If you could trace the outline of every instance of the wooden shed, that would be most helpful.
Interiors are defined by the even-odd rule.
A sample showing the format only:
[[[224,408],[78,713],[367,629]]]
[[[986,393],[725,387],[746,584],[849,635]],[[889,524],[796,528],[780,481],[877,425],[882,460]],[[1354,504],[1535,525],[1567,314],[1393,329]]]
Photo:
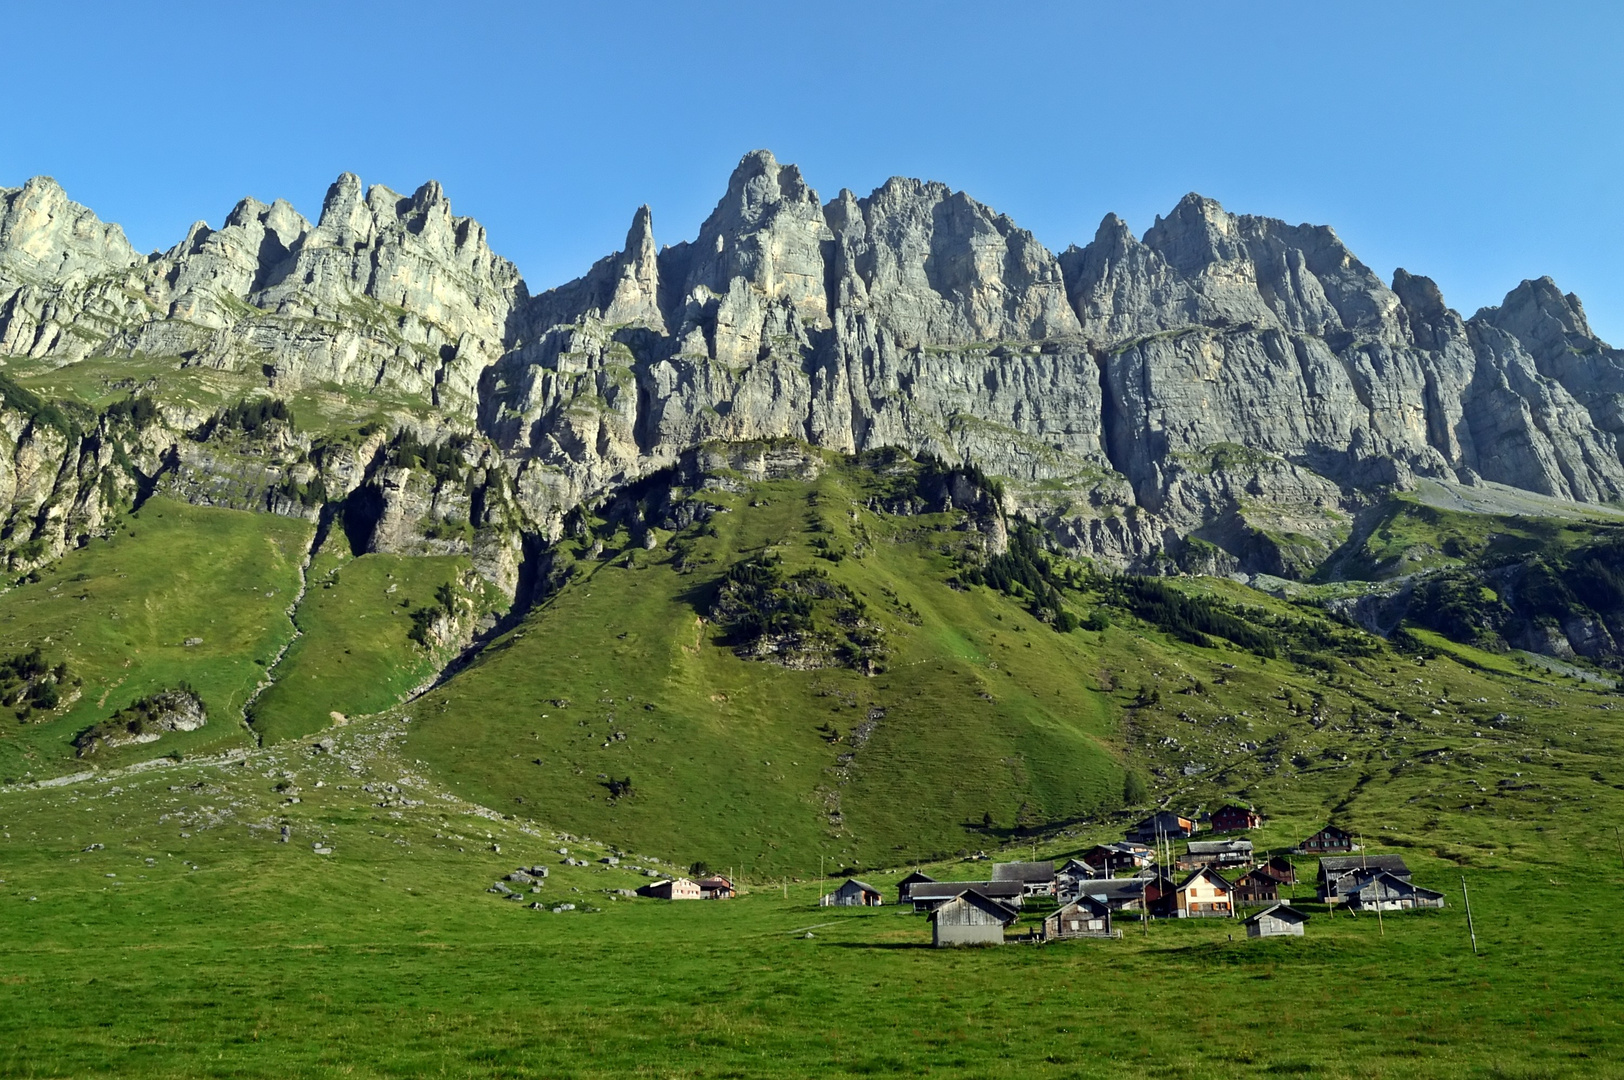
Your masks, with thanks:
[[[1041,932],[1042,940],[1046,941],[1082,937],[1103,937],[1112,935],[1111,908],[1106,901],[1089,896],[1081,896],[1075,900],[1062,906],[1044,920]]]
[[[704,894],[697,883],[684,877],[674,879],[660,880],[641,887],[635,891],[641,896],[673,900],[702,899]]]
[[[1241,838],[1210,841],[1190,841],[1186,852],[1177,856],[1175,860],[1175,869],[1188,870],[1203,866],[1222,867],[1248,865],[1253,861],[1254,845],[1250,839]]]
[[[1262,868],[1255,868],[1234,879],[1234,898],[1237,903],[1243,905],[1271,905],[1279,903],[1279,881]]]
[[[919,871],[915,871],[904,878],[898,883],[898,904],[910,903],[912,899],[910,892],[913,885],[934,883],[936,879]]]
[[[1211,827],[1214,832],[1224,832],[1243,831],[1261,827],[1264,819],[1252,807],[1235,804],[1229,804],[1212,813],[1210,820]]]
[[[1098,844],[1083,853],[1078,860],[1093,872],[1087,876],[1110,878],[1122,872],[1131,873],[1152,864],[1155,860],[1152,850],[1144,844],[1128,842]]]
[[[1296,848],[1295,853],[1313,855],[1344,854],[1359,850],[1350,834],[1332,825],[1327,826],[1300,842]]]
[[[1004,930],[1018,917],[1013,910],[975,890],[969,890],[943,903],[932,912],[933,945],[937,947],[972,945],[1001,945],[1004,940]]]
[[[1323,856],[1319,861],[1317,884],[1317,896],[1320,901],[1329,904],[1341,903],[1347,894],[1355,885],[1355,875],[1382,871],[1408,883],[1412,875],[1402,856],[1396,855]]]
[[[1198,829],[1195,821],[1170,811],[1160,811],[1136,824],[1125,833],[1125,839],[1131,842],[1154,844],[1161,838],[1184,839],[1193,835]]]
[[[1148,909],[1152,915],[1170,915],[1175,909],[1174,904],[1175,884],[1165,876],[1155,875],[1127,878],[1083,880],[1076,883],[1075,892],[1062,897],[1063,902],[1087,896],[1104,902],[1114,911],[1135,911]]]
[[[839,887],[820,899],[820,906],[879,906],[883,903],[881,893],[872,886],[855,879],[849,879]]]
[[[1244,921],[1248,937],[1291,936],[1304,936],[1304,926],[1309,916],[1285,904],[1277,904],[1253,915]]]
[[[1258,867],[1254,872],[1266,875],[1281,885],[1293,885],[1297,883],[1297,877],[1294,865],[1287,856],[1276,856]]]
[[[1341,901],[1352,911],[1393,911],[1420,908],[1444,908],[1444,897],[1442,893],[1420,887],[1385,870],[1355,871],[1342,885]]]

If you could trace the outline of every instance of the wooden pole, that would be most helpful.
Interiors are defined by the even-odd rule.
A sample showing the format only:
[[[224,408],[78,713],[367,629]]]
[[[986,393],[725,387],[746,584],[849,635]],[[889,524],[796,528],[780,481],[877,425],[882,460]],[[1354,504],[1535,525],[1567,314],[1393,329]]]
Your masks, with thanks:
[[[1468,925],[1474,956],[1478,956],[1478,949],[1475,934],[1475,928],[1471,911],[1465,878],[1463,873],[1461,879],[1463,897],[1468,921]]]

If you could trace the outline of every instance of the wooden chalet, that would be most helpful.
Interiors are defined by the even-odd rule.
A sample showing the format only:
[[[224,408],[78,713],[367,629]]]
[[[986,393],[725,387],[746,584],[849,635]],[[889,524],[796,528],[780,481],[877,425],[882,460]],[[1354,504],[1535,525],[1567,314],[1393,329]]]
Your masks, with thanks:
[[[993,882],[1019,882],[1024,886],[1026,896],[1054,895],[1056,872],[1052,861],[1022,862],[998,863],[993,866],[992,878]]]
[[[1232,884],[1210,867],[1201,867],[1192,872],[1175,890],[1176,914],[1179,918],[1214,917],[1233,917],[1235,911],[1234,890]]]
[[[883,903],[881,893],[872,886],[857,880],[849,878],[846,882],[820,899],[820,906],[879,906]]]
[[[1013,881],[959,881],[955,882],[916,882],[909,888],[909,900],[917,911],[932,911],[942,904],[972,890],[1015,909],[1022,907],[1026,893],[1024,883]]]
[[[919,871],[915,871],[904,878],[898,883],[898,905],[911,902],[910,890],[913,885],[933,883],[936,879]]]
[[[933,943],[935,947],[974,945],[1001,945],[1004,941],[1004,930],[1019,917],[1014,910],[973,889],[945,901],[931,912]]]
[[[1385,870],[1356,871],[1339,882],[1342,903],[1351,911],[1391,911],[1421,908],[1441,908],[1445,906],[1442,893],[1420,887]]]
[[[1041,940],[1046,941],[1083,937],[1106,937],[1112,935],[1111,920],[1111,909],[1105,901],[1086,895],[1062,906],[1044,920],[1041,931]]]
[[[1195,821],[1170,811],[1159,811],[1130,828],[1125,834],[1125,839],[1131,842],[1146,844],[1155,844],[1160,838],[1185,839],[1193,835],[1198,829]]]
[[[1310,917],[1285,904],[1277,904],[1247,918],[1245,922],[1248,937],[1252,938],[1276,936],[1304,936],[1304,925]]]
[[[1224,867],[1249,865],[1253,860],[1254,846],[1251,840],[1242,838],[1211,841],[1190,841],[1186,852],[1177,856],[1175,860],[1175,869],[1188,870],[1203,866]]]
[[[1383,871],[1407,883],[1413,875],[1400,855],[1355,855],[1322,857],[1319,861],[1319,866],[1316,891],[1319,901],[1329,904],[1340,903],[1348,890],[1353,887],[1355,874]]]
[[[684,877],[661,880],[642,886],[635,891],[641,896],[671,900],[696,900],[704,898],[703,892],[697,882]]]
[[[1226,832],[1243,831],[1261,827],[1264,818],[1250,807],[1236,804],[1229,804],[1212,813],[1210,817],[1210,824],[1213,832]]]
[[[695,883],[700,890],[702,899],[721,899],[732,898],[736,896],[736,889],[731,880],[724,876],[718,875],[696,879]]]
[[[1260,868],[1254,868],[1234,879],[1234,897],[1237,904],[1244,906],[1272,905],[1279,902],[1279,882]]]
[[[1119,872],[1131,873],[1150,865],[1155,861],[1152,849],[1144,844],[1125,842],[1096,845],[1068,864],[1080,862],[1093,872],[1086,876],[1114,878]]]
[[[1332,825],[1327,826],[1300,842],[1294,850],[1296,854],[1314,855],[1345,854],[1359,850],[1350,834]]]

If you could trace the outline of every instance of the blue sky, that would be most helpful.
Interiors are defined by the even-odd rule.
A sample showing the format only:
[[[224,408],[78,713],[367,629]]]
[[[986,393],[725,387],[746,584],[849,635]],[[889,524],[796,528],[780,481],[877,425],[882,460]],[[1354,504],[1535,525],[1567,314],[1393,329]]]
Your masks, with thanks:
[[[458,213],[475,215],[536,291],[574,276],[621,243],[635,207],[650,203],[661,243],[691,238],[742,153],[761,146],[798,165],[826,199],[845,186],[864,194],[894,173],[943,180],[1006,213],[1056,251],[1089,240],[1105,212],[1116,211],[1139,233],[1193,189],[1236,211],[1334,225],[1360,258],[1386,278],[1396,266],[1434,277],[1464,314],[1497,301],[1522,278],[1547,274],[1581,296],[1601,336],[1624,344],[1624,3],[974,3],[821,2],[795,4],[70,3],[10,5],[5,17],[7,122],[0,132],[0,186],[48,173],[144,250],[174,244],[195,218],[218,224],[239,197],[286,198],[314,218],[328,183],[345,169],[406,192],[429,177],[442,181]]]

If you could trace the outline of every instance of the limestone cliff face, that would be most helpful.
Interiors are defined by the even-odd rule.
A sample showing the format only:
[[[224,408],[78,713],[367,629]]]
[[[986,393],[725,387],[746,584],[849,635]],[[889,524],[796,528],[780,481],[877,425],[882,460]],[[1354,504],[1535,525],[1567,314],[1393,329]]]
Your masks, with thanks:
[[[575,280],[532,297],[511,264],[493,254],[478,223],[454,216],[437,183],[405,196],[345,174],[332,187],[314,226],[285,202],[242,201],[217,230],[200,223],[174,249],[144,257],[47,179],[0,192],[0,353],[72,361],[87,355],[178,355],[195,364],[267,374],[273,388],[315,380],[422,395],[439,403],[447,431],[473,437],[467,488],[393,469],[382,442],[357,461],[289,460],[276,488],[241,487],[209,446],[181,445],[163,483],[174,489],[316,515],[315,496],[370,500],[363,547],[424,551],[469,542],[447,522],[466,523],[509,579],[520,533],[555,535],[572,506],[672,463],[704,444],[791,439],[852,453],[890,446],[966,460],[1009,480],[1011,507],[1043,520],[1066,545],[1122,565],[1148,566],[1171,555],[1194,569],[1305,572],[1346,534],[1350,515],[1380,493],[1424,476],[1469,483],[1486,480],[1590,502],[1624,496],[1624,355],[1594,338],[1579,302],[1546,279],[1522,283],[1501,305],[1463,320],[1428,279],[1401,270],[1384,283],[1327,228],[1230,213],[1192,194],[1138,238],[1111,214],[1088,245],[1055,256],[1006,217],[939,183],[894,178],[863,198],[847,190],[824,202],[798,170],[762,150],[744,156],[695,239],[660,248],[649,208],[636,211],[623,246]],[[10,470],[42,454],[61,472],[75,452],[17,431]],[[45,506],[12,494],[8,506]]]

